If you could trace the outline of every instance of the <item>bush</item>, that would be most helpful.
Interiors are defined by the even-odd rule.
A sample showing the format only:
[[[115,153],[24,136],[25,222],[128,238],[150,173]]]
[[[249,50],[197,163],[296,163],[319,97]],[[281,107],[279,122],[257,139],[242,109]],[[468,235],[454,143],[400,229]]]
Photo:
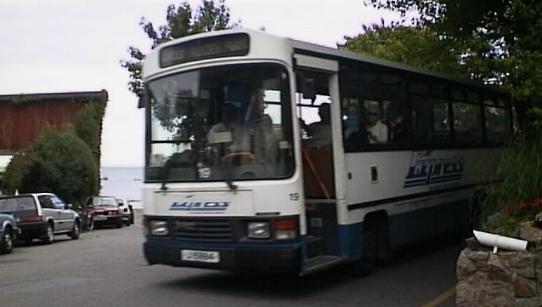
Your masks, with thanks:
[[[8,166],[3,177],[2,188],[6,193],[13,193],[17,188],[21,193],[42,192],[50,192],[55,193],[67,202],[79,206],[88,196],[97,193],[99,184],[98,167],[90,148],[71,129],[63,132],[59,132],[52,129],[46,129],[31,147],[25,155],[16,156]]]
[[[486,198],[482,207],[482,228],[491,232],[506,232],[509,236],[519,224],[525,221],[532,221],[534,217],[540,210],[540,200],[542,192],[542,113],[540,109],[534,108],[528,114],[528,124],[525,128],[523,133],[519,136],[505,149],[498,169],[496,178],[485,190]],[[496,220],[495,214],[503,222],[499,223],[489,222],[490,219]]]

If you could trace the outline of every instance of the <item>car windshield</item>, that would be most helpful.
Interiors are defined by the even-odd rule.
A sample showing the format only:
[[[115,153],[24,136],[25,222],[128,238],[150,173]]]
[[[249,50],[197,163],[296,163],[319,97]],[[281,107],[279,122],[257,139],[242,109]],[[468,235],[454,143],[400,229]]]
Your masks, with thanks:
[[[94,206],[117,206],[115,199],[111,198],[103,198],[95,197],[94,199],[93,197],[93,202],[92,202]]]
[[[288,74],[285,68],[277,64],[244,64],[212,67],[175,74],[148,82],[147,88],[150,100],[150,107],[147,115],[150,122],[149,141],[147,144],[146,181],[220,181],[285,178],[293,174],[293,145]]]

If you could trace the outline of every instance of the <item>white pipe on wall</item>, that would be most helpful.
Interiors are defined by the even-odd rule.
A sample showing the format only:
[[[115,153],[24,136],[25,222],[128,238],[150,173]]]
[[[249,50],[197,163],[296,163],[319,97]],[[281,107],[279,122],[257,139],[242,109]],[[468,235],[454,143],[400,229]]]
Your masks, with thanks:
[[[473,230],[474,235],[478,242],[485,246],[489,246],[494,248],[494,254],[497,250],[497,248],[501,248],[509,250],[518,251],[525,251],[527,246],[527,241],[494,234],[489,233],[480,231]]]

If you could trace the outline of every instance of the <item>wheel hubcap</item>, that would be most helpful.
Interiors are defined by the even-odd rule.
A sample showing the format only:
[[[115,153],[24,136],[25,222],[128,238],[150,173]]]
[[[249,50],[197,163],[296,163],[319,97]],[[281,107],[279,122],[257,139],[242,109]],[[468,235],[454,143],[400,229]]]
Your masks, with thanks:
[[[5,246],[7,250],[11,250],[13,243],[11,237],[11,235],[9,234],[5,234],[4,237]]]
[[[50,241],[54,240],[53,239],[53,231],[51,227],[49,226],[47,230],[47,236]]]

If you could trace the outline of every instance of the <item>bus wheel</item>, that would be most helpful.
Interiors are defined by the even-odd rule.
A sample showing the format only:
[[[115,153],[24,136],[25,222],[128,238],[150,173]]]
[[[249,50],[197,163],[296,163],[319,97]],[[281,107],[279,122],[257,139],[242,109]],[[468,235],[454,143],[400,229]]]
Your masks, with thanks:
[[[361,258],[353,262],[351,270],[353,276],[357,277],[361,277],[370,275],[376,266],[378,253],[377,241],[377,237],[375,233],[372,229],[366,229],[363,231],[362,246],[362,253]]]

